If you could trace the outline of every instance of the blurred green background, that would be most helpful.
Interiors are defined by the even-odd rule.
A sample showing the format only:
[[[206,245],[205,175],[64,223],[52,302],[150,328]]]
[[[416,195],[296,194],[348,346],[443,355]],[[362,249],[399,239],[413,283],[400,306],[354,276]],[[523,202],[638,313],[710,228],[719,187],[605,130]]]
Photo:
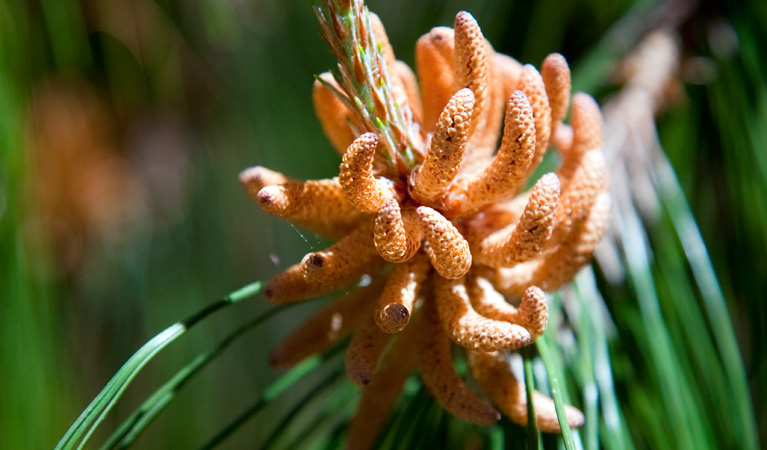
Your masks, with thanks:
[[[339,157],[325,138],[311,108],[311,78],[336,64],[321,38],[310,1],[248,0],[4,0],[0,5],[0,366],[0,448],[51,448],[87,404],[138,346],[162,329],[241,285],[268,277],[328,243],[262,213],[242,191],[236,175],[256,163],[298,178],[326,178],[338,172]],[[743,357],[762,442],[767,442],[767,358],[763,357],[767,334],[767,226],[767,3],[756,1],[729,4],[643,1],[377,1],[367,2],[385,23],[398,58],[412,64],[415,39],[436,25],[450,25],[457,10],[470,10],[497,50],[538,66],[548,52],[562,52],[573,67],[575,86],[603,99],[615,92],[614,65],[647,30],[669,24],[680,34],[688,72],[681,71],[679,100],[663,111],[658,123],[661,140],[683,185],[723,288]],[[315,306],[298,305],[246,336],[194,380],[137,442],[140,448],[189,448],[201,444],[244,409],[279,374],[266,364],[269,348]],[[183,364],[269,305],[261,298],[230,308],[176,343],[142,373],[96,434],[102,439],[154,389]],[[641,344],[616,340],[611,343],[616,390],[638,448],[652,447],[653,437],[644,436],[642,419],[632,417],[632,397],[653,387],[641,370]],[[624,288],[605,289],[605,301],[618,326],[631,327],[638,314]],[[260,416],[227,441],[227,448],[253,448],[269,421]],[[688,268],[666,279],[661,301],[674,301],[674,276],[690,279]],[[721,29],[735,31],[735,48],[721,50]],[[697,345],[671,332],[680,349]],[[674,12],[689,11],[675,22]]]

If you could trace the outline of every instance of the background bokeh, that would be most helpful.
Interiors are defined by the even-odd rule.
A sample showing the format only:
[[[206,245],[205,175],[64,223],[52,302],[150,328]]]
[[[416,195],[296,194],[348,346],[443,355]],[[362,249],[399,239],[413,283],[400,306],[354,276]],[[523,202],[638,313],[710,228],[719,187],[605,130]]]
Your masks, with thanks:
[[[320,37],[309,0],[4,0],[0,5],[0,377],[0,448],[50,448],[120,366],[142,343],[166,326],[244,284],[266,279],[327,242],[266,215],[247,199],[236,177],[243,168],[259,164],[298,178],[326,178],[338,171],[339,158],[323,135],[311,106],[312,77],[334,66],[333,58]],[[576,2],[370,0],[369,7],[383,18],[398,57],[412,65],[415,40],[435,25],[450,25],[457,10],[470,10],[497,50],[538,66],[547,53],[559,51],[572,63],[576,89],[587,90],[602,101],[617,90],[615,63],[649,29],[669,24],[680,34],[684,56],[677,94],[658,120],[659,133],[694,212],[721,283],[742,351],[763,442],[767,442],[767,361],[766,357],[767,225],[767,5],[758,1],[734,3],[583,0]],[[281,314],[240,341],[196,378],[138,441],[139,448],[189,448],[202,443],[244,408],[279,374],[266,364],[268,349],[314,306],[304,304]],[[103,425],[102,438],[181,365],[269,305],[258,299],[228,309],[169,348],[141,374]],[[270,418],[260,416],[227,441],[227,448],[252,448]],[[620,290],[605,301],[619,324],[632,320]],[[620,374],[640,350],[617,343],[613,355]],[[630,376],[618,382],[618,395],[627,405],[632,387]],[[663,298],[673,301],[673,288]]]

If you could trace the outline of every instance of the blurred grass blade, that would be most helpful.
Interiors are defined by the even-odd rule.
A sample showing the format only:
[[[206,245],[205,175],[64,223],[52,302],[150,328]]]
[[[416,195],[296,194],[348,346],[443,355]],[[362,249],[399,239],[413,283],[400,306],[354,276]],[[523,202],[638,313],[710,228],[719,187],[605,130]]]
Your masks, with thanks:
[[[560,426],[565,447],[568,450],[575,450],[576,448],[572,432],[565,414],[562,387],[560,377],[561,372],[558,361],[553,356],[551,350],[548,345],[546,335],[536,341],[536,346],[547,371],[552,397],[554,401],[557,414],[557,418]]]
[[[286,305],[273,308],[239,328],[230,334],[215,347],[199,355],[181,369],[172,377],[145,400],[118,428],[101,448],[106,449],[113,449],[120,443],[121,448],[129,447],[145,428],[175,397],[178,391],[195,375],[209,363],[217,357],[230,345],[243,335],[284,309]]]
[[[145,344],[123,365],[105,387],[87,407],[65,434],[56,446],[55,450],[66,450],[75,448],[79,441],[78,449],[84,448],[92,434],[135,377],[142,369],[155,355],[197,323],[219,310],[225,307],[257,294],[262,290],[263,282],[255,282],[232,293],[220,300],[204,308],[183,321],[175,323],[160,333]]]
[[[489,446],[490,450],[504,450],[504,432],[502,426],[493,426],[490,431],[490,444]]]
[[[40,5],[50,39],[52,56],[59,67],[85,69],[91,65],[91,55],[88,43],[88,35],[81,5],[77,1],[67,0],[42,0]]]

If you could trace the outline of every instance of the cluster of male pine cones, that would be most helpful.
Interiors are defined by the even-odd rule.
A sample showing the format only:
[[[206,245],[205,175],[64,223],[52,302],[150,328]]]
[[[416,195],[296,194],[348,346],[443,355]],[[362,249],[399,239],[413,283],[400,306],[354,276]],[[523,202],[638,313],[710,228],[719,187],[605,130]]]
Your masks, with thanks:
[[[271,352],[271,364],[284,369],[352,334],[345,358],[348,378],[363,388],[360,406],[348,429],[350,448],[373,447],[406,380],[417,367],[423,383],[445,410],[473,424],[490,425],[501,419],[498,411],[469,388],[453,366],[452,342],[465,349],[471,373],[491,402],[514,422],[524,425],[527,421],[525,388],[509,366],[508,353],[534,342],[546,329],[548,314],[545,291],[558,290],[588,262],[605,229],[610,210],[605,162],[601,151],[602,121],[598,104],[586,94],[573,95],[569,126],[563,123],[570,101],[570,71],[560,54],[548,55],[540,70],[493,51],[472,15],[464,11],[457,14],[453,28],[436,27],[416,43],[416,76],[406,64],[396,60],[381,21],[357,0],[323,0],[323,8],[316,8],[324,37],[339,60],[338,73],[320,75],[314,85],[314,105],[324,130],[343,158],[338,178],[300,182],[262,167],[247,168],[240,177],[248,193],[265,211],[322,235],[341,238],[326,250],[307,254],[301,262],[270,279],[264,293],[271,302],[281,304],[311,299],[352,286],[291,333]],[[560,432],[552,400],[536,391],[533,400],[540,431]],[[552,142],[563,160],[556,172],[545,174],[525,193],[525,186]],[[583,414],[567,405],[567,419],[572,428],[583,424]],[[373,281],[366,285],[359,284],[365,274]],[[496,152],[502,121],[504,129]]]

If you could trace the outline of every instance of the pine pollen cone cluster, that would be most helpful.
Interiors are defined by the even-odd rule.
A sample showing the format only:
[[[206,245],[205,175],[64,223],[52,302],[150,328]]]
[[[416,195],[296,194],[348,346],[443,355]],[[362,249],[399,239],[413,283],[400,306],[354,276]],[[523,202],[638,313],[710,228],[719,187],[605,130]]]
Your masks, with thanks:
[[[311,253],[269,281],[264,294],[273,303],[282,304],[315,298],[347,288],[275,347],[269,358],[274,367],[287,368],[351,335],[345,359],[347,377],[363,388],[359,408],[348,429],[349,447],[362,448],[373,446],[407,379],[415,369],[437,402],[453,415],[476,425],[491,425],[500,419],[500,411],[518,424],[527,424],[526,390],[509,365],[509,352],[533,343],[546,330],[548,314],[545,292],[557,290],[587,264],[607,225],[610,207],[605,162],[601,151],[602,119],[598,104],[582,92],[570,97],[570,69],[561,54],[550,54],[539,70],[493,50],[470,13],[458,12],[453,28],[436,27],[416,43],[416,76],[406,64],[396,60],[380,20],[355,1],[338,11],[333,0],[325,0],[326,10],[318,10],[324,36],[339,59],[339,75],[321,74],[314,85],[314,106],[327,136],[342,157],[339,177],[302,182],[259,166],[243,171],[240,178],[247,192],[266,212],[322,235],[340,239],[326,250]],[[560,432],[552,400],[536,391],[533,400],[540,431]],[[464,348],[472,377],[490,402],[471,390],[453,366],[453,343]],[[561,166],[532,183],[529,179],[551,145],[561,154]],[[583,424],[583,414],[567,405],[567,419],[572,428]],[[562,122],[570,108],[569,125]],[[369,284],[359,284],[369,274]]]

